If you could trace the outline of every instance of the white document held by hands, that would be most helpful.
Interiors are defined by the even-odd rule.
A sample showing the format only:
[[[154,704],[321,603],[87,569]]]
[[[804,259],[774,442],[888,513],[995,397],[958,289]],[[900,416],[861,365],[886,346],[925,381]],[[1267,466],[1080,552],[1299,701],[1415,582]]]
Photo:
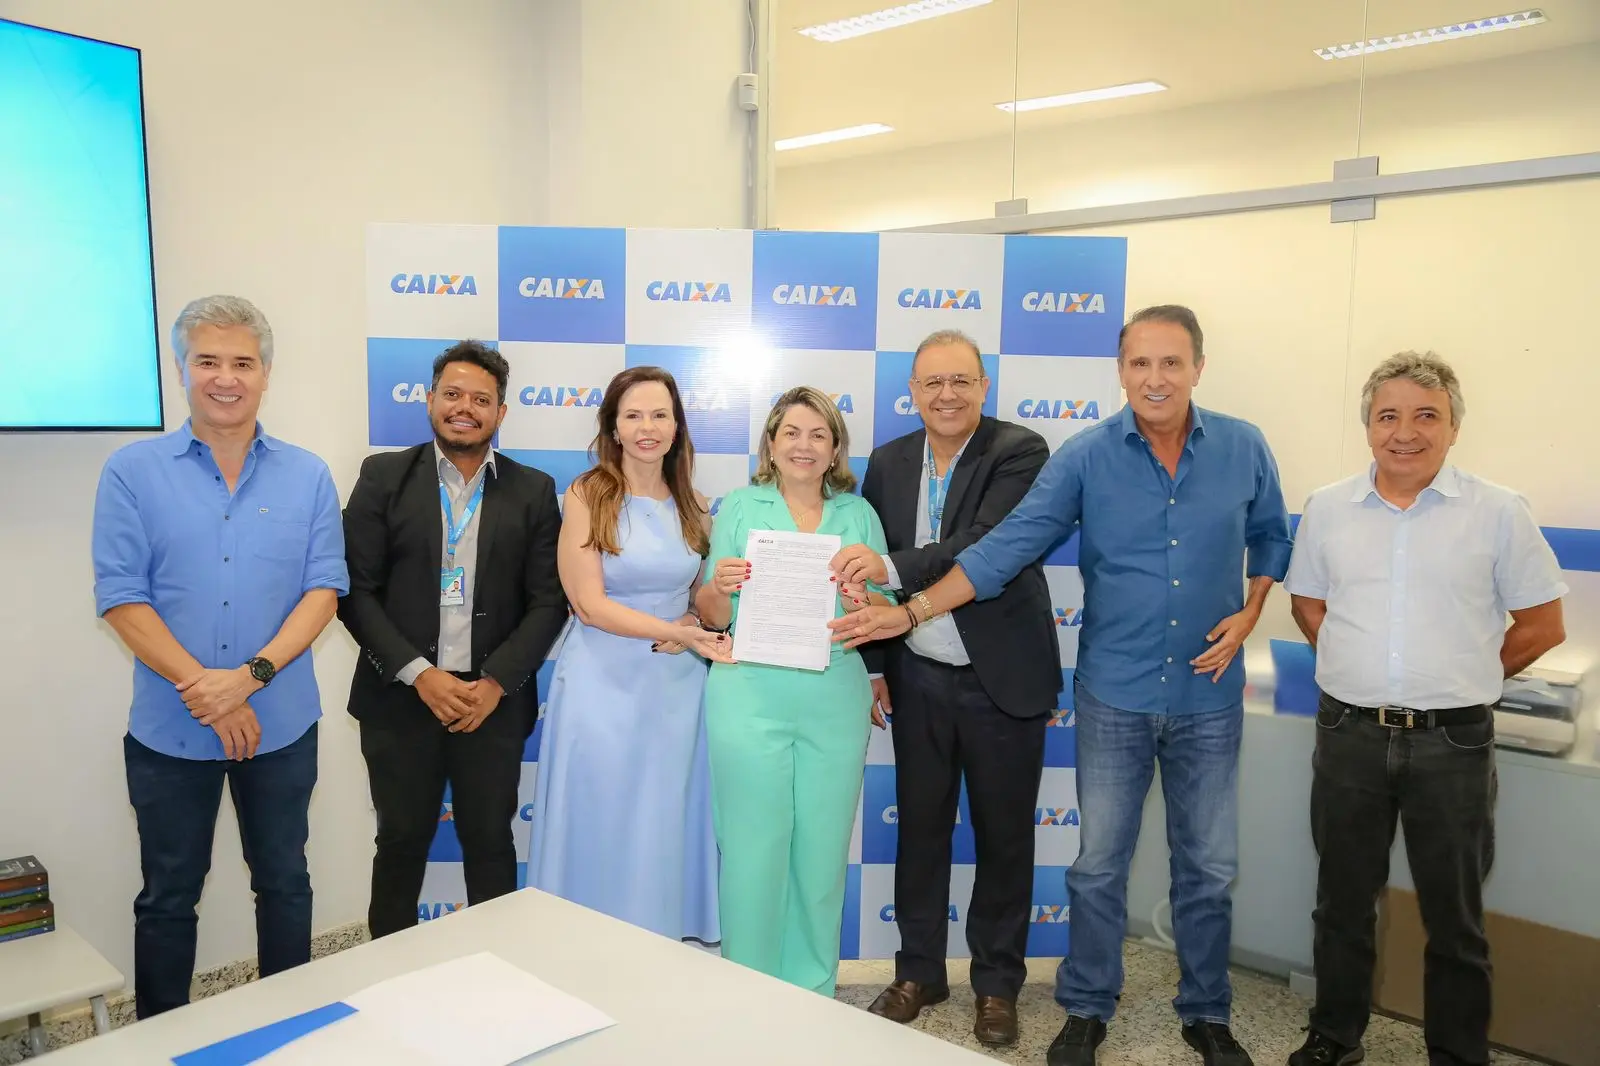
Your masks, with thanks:
[[[754,529],[748,536],[745,557],[751,573],[742,586],[734,635],[733,657],[739,661],[820,671],[826,669],[830,658],[832,632],[827,625],[836,615],[837,585],[831,581],[829,563],[841,548],[840,536]]]

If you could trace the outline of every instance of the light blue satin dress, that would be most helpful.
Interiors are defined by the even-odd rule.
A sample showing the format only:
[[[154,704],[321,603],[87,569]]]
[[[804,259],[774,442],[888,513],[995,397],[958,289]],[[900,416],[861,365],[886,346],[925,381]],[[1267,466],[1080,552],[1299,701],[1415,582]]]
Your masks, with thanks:
[[[672,654],[651,651],[651,640],[615,636],[573,619],[554,669],[538,759],[526,884],[668,937],[718,942],[718,855],[713,831],[702,699],[708,666],[691,651]],[[685,614],[702,559],[685,544],[674,502],[629,496],[619,517],[620,555],[601,555],[607,596],[616,602],[670,621]]]

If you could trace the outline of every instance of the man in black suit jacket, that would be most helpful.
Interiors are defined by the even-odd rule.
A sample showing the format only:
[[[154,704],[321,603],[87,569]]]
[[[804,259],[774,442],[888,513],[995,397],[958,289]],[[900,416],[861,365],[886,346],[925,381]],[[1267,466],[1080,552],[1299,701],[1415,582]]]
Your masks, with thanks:
[[[468,903],[475,904],[516,890],[516,857],[511,825],[516,814],[523,748],[539,713],[535,674],[568,617],[555,559],[560,520],[553,480],[547,474],[494,453],[490,443],[504,416],[509,371],[505,358],[483,344],[465,340],[436,358],[427,406],[435,440],[407,450],[368,456],[343,514],[350,592],[340,600],[338,615],[361,647],[347,709],[361,724],[361,742],[378,822],[368,921],[374,938],[412,926],[447,779],[452,789],[454,827],[462,849]]]
[[[951,845],[961,779],[965,775],[979,859],[967,923],[971,981],[977,1002],[974,1034],[988,1047],[1017,1041],[1016,998],[1023,982],[1033,877],[1035,812],[1042,771],[1046,724],[1061,687],[1058,643],[1043,568],[1037,563],[1023,571],[998,598],[969,604],[889,643],[862,647],[874,679],[875,696],[885,710],[892,692],[898,823],[894,910],[901,938],[894,981],[870,1007],[873,1012],[903,1023],[949,995],[946,966]],[[912,598],[950,570],[957,554],[999,523],[1024,497],[1048,457],[1048,446],[1034,431],[981,415],[988,384],[976,344],[958,331],[939,331],[918,346],[910,385],[926,427],[873,450],[862,491],[883,522],[889,552],[882,558],[863,545],[844,549],[833,562],[847,580],[869,579]]]

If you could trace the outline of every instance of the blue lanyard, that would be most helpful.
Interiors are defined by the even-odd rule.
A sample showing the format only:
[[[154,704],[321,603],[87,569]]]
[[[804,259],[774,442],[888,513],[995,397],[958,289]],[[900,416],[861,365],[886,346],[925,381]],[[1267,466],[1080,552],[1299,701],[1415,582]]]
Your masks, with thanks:
[[[944,477],[937,476],[935,463],[930,446],[925,446],[925,456],[927,480],[927,503],[930,534],[930,542],[937,542],[940,538],[942,520],[949,484],[962,453],[958,452],[951,460]]]
[[[452,511],[451,501],[443,477],[438,481],[442,508],[447,525],[447,533],[445,546],[450,566],[454,566],[457,547],[463,535],[482,499],[486,477],[481,477],[461,517],[460,525],[456,524]]]

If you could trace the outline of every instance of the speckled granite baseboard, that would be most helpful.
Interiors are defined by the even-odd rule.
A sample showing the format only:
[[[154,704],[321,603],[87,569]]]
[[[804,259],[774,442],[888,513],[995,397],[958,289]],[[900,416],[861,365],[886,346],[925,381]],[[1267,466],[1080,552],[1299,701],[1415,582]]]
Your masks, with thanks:
[[[192,998],[201,999],[257,979],[257,959],[253,957],[224,965],[197,975],[192,988]],[[47,1017],[45,1023],[48,1047],[54,1049],[84,1040],[94,1035],[93,1021],[87,1002],[79,1007],[59,1012]],[[312,958],[318,958],[341,951],[366,941],[367,933],[365,922],[354,922],[313,936]],[[0,1066],[12,1066],[25,1060],[26,1038],[25,1019],[0,1027]],[[109,997],[107,1001],[113,1028],[134,1023],[134,1000],[131,989]]]
[[[1125,946],[1125,984],[1117,1015],[1098,1054],[1098,1066],[1199,1066],[1199,1056],[1183,1042],[1171,1001],[1176,991],[1179,967],[1172,953],[1130,941]],[[998,1051],[983,1048],[971,1034],[974,1009],[970,985],[953,983],[965,976],[965,961],[952,960],[948,973],[952,981],[950,1000],[925,1012],[911,1025],[933,1036],[985,1054],[1001,1062],[1040,1066],[1065,1017],[1053,998],[1053,960],[1030,960],[1028,980],[1018,1000],[1020,1039],[1015,1047]],[[1233,1032],[1259,1066],[1279,1065],[1303,1042],[1308,1004],[1290,991],[1285,983],[1255,974],[1234,971]],[[1366,1066],[1417,1066],[1428,1061],[1420,1027],[1375,1015],[1365,1036]],[[893,975],[893,963],[856,962],[842,964],[838,999],[864,1009]],[[1490,1058],[1492,1066],[1531,1066],[1531,1060],[1498,1052]]]

